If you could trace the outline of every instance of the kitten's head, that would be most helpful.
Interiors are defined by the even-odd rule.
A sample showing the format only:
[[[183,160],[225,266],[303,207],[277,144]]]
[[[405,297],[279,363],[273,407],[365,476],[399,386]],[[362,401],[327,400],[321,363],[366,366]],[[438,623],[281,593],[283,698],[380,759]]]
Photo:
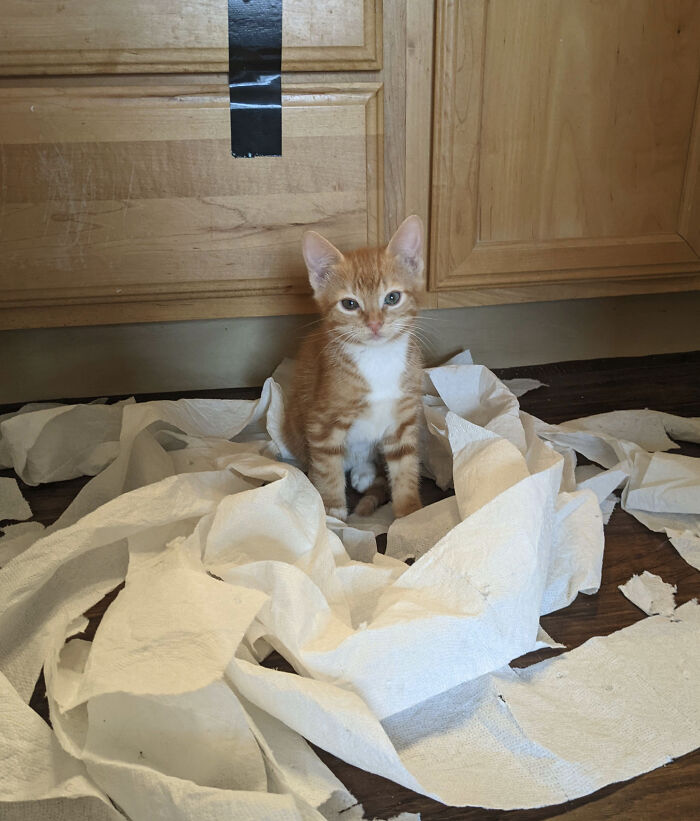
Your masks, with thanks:
[[[423,287],[423,227],[419,217],[414,215],[408,217],[399,227],[386,248],[357,250],[343,254],[325,238],[313,231],[306,232],[303,239],[303,252],[315,298],[329,330],[344,342],[359,344],[379,345],[410,331],[417,313],[417,295]]]

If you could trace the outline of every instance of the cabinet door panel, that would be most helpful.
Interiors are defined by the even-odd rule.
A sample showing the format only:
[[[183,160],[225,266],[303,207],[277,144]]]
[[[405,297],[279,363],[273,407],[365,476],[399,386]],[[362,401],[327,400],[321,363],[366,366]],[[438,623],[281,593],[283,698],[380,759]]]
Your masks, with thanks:
[[[700,5],[690,0],[610,0],[606,2],[543,0],[444,0],[439,4],[437,84],[433,204],[433,282],[439,287],[491,287],[618,278],[634,279],[700,270],[698,241],[692,218],[697,211],[697,102],[700,67]]]
[[[226,0],[121,0],[0,0],[0,74],[29,74],[226,71],[228,66],[228,21]],[[374,0],[283,0],[283,70],[356,69],[378,68],[381,56],[381,4]]]
[[[283,158],[232,159],[227,102],[219,87],[174,85],[164,86],[61,87],[0,90],[0,186],[3,191],[0,230],[2,265],[0,272],[0,321],[5,327],[50,324],[74,324],[253,313],[279,313],[308,308],[306,275],[298,246],[303,226],[316,227],[344,247],[376,243],[383,236],[381,86],[369,83],[285,87],[283,98]]]

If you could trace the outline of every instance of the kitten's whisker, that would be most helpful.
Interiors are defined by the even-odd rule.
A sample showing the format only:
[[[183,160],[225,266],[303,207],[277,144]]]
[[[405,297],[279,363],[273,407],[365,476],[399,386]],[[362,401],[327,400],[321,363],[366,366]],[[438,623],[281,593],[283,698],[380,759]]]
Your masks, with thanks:
[[[426,321],[439,322],[458,325],[459,324],[453,320],[448,319],[444,317],[428,316],[423,313],[419,313],[417,317],[418,321]]]
[[[321,330],[316,332],[307,334],[306,333],[305,338],[318,339],[316,338],[324,337],[326,336],[326,332],[325,330]]]
[[[347,329],[343,331],[334,331],[327,343],[322,350],[321,355],[330,348],[329,354],[333,357],[332,364],[337,365],[340,354],[345,352],[346,343],[355,340],[355,333],[354,329]]]
[[[418,342],[424,347],[428,349],[432,348],[434,343],[423,331],[412,326],[407,322],[397,322],[399,333],[406,334]]]
[[[323,322],[325,318],[324,317],[320,317],[320,318],[313,320],[310,322],[300,326],[297,330],[302,330],[311,326],[316,325]]]
[[[432,349],[432,343],[429,341],[416,336],[412,336],[419,344],[422,348],[427,349]]]

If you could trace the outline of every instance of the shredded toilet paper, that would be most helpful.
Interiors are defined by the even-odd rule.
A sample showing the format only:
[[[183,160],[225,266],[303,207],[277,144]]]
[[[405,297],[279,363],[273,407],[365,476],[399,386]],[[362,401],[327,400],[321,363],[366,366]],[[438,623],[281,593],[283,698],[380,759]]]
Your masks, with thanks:
[[[0,539],[0,568],[26,548],[35,542],[44,529],[43,524],[36,522],[23,522],[18,524],[6,526],[3,530],[3,535]]]
[[[582,483],[592,487],[593,483],[610,482],[608,488],[622,487],[621,507],[652,531],[665,532],[682,557],[695,568],[700,569],[700,459],[665,453],[678,445],[670,439],[669,435],[688,442],[700,443],[700,418],[686,418],[649,410],[613,412],[570,421],[561,425],[548,425],[531,417],[538,434],[551,443],[562,453],[577,451],[607,470]]]
[[[621,486],[626,509],[671,522],[688,555],[695,549],[698,481],[692,460],[659,452],[675,446],[667,435],[700,438],[700,422],[647,411],[601,415],[554,427],[521,412],[514,391],[464,353],[424,373],[424,470],[455,495],[392,523],[388,506],[372,522],[326,518],[320,495],[294,463],[282,437],[287,364],[265,383],[259,401],[184,400],[31,409],[0,421],[2,453],[26,482],[96,474],[52,526],[11,529],[0,541],[0,678],[0,758],[8,763],[0,791],[7,818],[128,818],[133,821],[357,818],[363,814],[356,801],[306,743],[444,803],[508,809],[561,803],[664,764],[700,744],[700,723],[682,707],[700,699],[700,608],[692,602],[674,610],[673,619],[656,616],[525,670],[512,671],[509,661],[551,641],[539,628],[539,617],[599,588],[604,544],[602,509]],[[90,642],[82,639],[86,610],[123,583]],[[43,668],[52,729],[26,706]],[[294,674],[260,665],[273,648],[293,666]],[[576,451],[599,463],[600,471],[576,471]],[[374,534],[388,529],[386,555],[378,553]]]
[[[673,614],[676,607],[675,600],[676,586],[666,583],[658,575],[645,571],[640,575],[635,574],[623,585],[618,586],[621,592],[634,604],[648,615],[662,615],[669,616]]]
[[[10,477],[0,477],[0,520],[24,521],[32,516],[31,508],[23,496],[16,480]]]
[[[29,485],[69,479],[84,475],[95,475],[117,456],[123,406],[134,400],[109,405],[91,403],[83,405],[43,405],[38,409],[6,416],[0,424],[0,464],[13,467],[17,474]]]

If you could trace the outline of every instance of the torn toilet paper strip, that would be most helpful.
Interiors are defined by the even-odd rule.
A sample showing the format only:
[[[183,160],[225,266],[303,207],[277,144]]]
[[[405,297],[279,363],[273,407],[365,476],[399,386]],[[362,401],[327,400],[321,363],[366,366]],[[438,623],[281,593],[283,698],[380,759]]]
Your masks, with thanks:
[[[622,491],[622,507],[648,528],[658,532],[665,532],[687,562],[700,570],[700,459],[663,453],[651,454],[641,451],[633,457],[630,481]]]
[[[688,564],[700,570],[700,537],[690,531],[684,531],[669,529],[670,541],[681,556]]]
[[[112,808],[108,798],[89,777],[84,764],[63,750],[51,729],[32,709],[23,702],[7,679],[0,673],[0,759],[3,763],[3,776],[0,780],[0,814],[4,818],[29,820],[36,817],[37,803],[42,802],[51,808],[51,818],[63,821],[84,817],[115,821],[123,816]],[[62,798],[71,800],[66,802],[56,801]]]
[[[549,425],[530,417],[537,432],[561,451],[569,447],[610,470],[605,473],[590,477],[582,483],[593,489],[596,483],[612,482],[621,477],[616,486],[622,486],[621,507],[648,528],[668,535],[671,542],[689,564],[700,569],[700,514],[697,509],[700,496],[700,460],[663,452],[677,446],[668,435],[690,442],[700,442],[700,418],[687,418],[650,410],[612,412],[570,421],[561,425]],[[598,495],[602,503],[599,486]]]
[[[5,419],[0,424],[0,433],[5,460],[27,484],[31,485],[74,478],[83,475],[94,475],[99,472],[116,457],[123,409],[131,400],[110,405],[93,404],[46,407],[27,413],[21,413]]]
[[[31,508],[23,496],[16,480],[10,477],[0,477],[0,520],[24,521],[32,516]]]
[[[627,489],[626,507],[651,512],[658,512],[700,515],[700,460],[696,458],[665,453],[641,454],[635,459],[634,470]]]
[[[44,530],[44,525],[37,522],[23,522],[23,523],[7,526],[3,528],[3,534],[0,538],[0,568],[36,541]]]
[[[661,615],[668,616],[672,615],[676,607],[675,600],[676,586],[664,582],[658,575],[645,571],[640,575],[634,574],[624,585],[619,585],[620,591],[634,604],[648,615]]]
[[[373,534],[326,518],[320,496],[299,469],[269,458],[287,453],[282,436],[283,389],[269,379],[259,401],[186,400],[125,405],[115,458],[84,489],[56,524],[39,533],[0,570],[0,668],[25,703],[43,665],[56,742],[99,796],[107,793],[133,821],[150,821],[156,811],[169,818],[320,818],[351,805],[351,797],[313,754],[305,738],[354,764],[448,803],[513,808],[561,802],[664,763],[699,744],[700,728],[678,709],[677,687],[692,704],[696,698],[698,652],[686,656],[699,634],[697,606],[678,608],[674,621],[652,619],[517,674],[505,665],[516,656],[541,645],[540,616],[598,588],[604,540],[600,504],[631,472],[641,445],[614,437],[615,430],[560,431],[520,412],[516,398],[492,373],[461,358],[426,372],[427,463],[455,488],[455,496],[390,525],[386,557],[377,553]],[[29,414],[10,431],[18,465],[59,465],[60,451],[38,459],[41,427]],[[92,643],[76,638],[83,612],[123,581],[125,585],[105,614]],[[577,484],[571,439],[605,456],[609,471]],[[638,718],[662,700],[665,708],[643,750],[638,749]],[[296,668],[296,676],[258,664],[272,647]],[[32,802],[18,779],[5,784],[4,800]],[[65,453],[72,471],[85,466],[71,444]],[[592,721],[603,751],[584,738]],[[226,768],[220,760],[239,756],[241,766]],[[417,559],[410,568],[398,560],[411,554]],[[65,413],[52,415],[47,424],[59,425]],[[694,431],[689,421],[673,429]]]

